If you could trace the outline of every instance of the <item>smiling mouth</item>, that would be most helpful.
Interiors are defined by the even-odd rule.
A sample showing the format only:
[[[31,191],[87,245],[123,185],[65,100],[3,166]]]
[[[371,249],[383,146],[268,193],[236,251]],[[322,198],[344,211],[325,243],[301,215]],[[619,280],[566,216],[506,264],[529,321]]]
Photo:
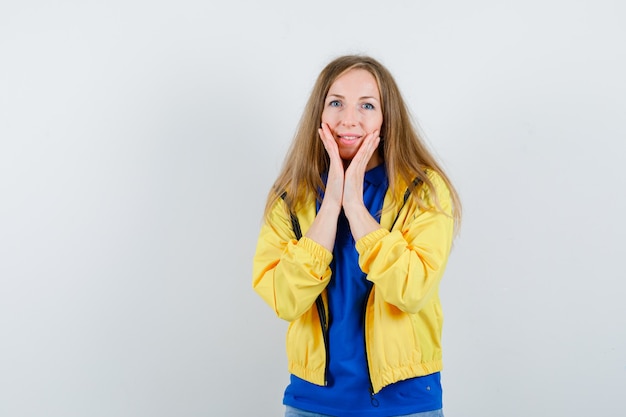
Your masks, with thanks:
[[[340,135],[339,134],[338,139],[345,142],[353,142],[361,138],[361,136],[351,135]]]

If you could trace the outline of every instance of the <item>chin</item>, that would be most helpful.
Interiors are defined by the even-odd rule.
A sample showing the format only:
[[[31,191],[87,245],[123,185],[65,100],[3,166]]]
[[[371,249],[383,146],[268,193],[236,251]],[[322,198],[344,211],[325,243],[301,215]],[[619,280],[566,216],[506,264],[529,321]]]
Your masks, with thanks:
[[[355,154],[356,153],[340,153],[340,158],[345,162],[349,162],[354,158]]]

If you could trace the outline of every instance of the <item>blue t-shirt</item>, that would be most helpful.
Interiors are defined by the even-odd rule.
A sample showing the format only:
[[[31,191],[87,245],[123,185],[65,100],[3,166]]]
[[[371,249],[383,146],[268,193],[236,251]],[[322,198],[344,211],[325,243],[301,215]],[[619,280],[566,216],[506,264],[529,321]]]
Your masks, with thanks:
[[[442,409],[442,392],[439,373],[400,381],[385,387],[377,395],[371,396],[371,387],[365,350],[364,321],[365,304],[372,284],[358,266],[358,253],[346,218],[342,210],[339,219],[331,266],[332,276],[327,288],[330,315],[328,341],[329,360],[326,387],[312,384],[293,375],[285,391],[283,403],[299,409],[341,417],[352,417],[400,415]],[[379,221],[384,199],[388,186],[385,165],[381,164],[365,173],[364,188],[364,202],[371,215]]]

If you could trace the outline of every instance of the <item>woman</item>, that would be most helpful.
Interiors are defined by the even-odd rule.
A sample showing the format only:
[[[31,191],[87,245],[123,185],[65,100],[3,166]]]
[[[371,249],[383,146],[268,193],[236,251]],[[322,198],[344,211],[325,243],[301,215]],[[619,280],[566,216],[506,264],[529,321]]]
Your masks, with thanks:
[[[438,288],[461,216],[459,198],[448,178],[418,136],[394,79],[385,67],[371,57],[350,55],[337,58],[326,66],[317,79],[282,169],[268,197],[253,266],[253,287],[280,317],[290,322],[287,334],[288,366],[291,376],[283,401],[287,408],[285,416],[442,416],[442,393],[439,373],[442,368],[441,338],[442,318]]]

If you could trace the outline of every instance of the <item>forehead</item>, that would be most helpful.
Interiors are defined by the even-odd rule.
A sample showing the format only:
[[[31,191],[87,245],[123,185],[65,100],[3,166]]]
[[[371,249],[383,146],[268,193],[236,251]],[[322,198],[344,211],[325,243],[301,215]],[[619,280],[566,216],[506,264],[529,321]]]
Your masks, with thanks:
[[[379,96],[379,87],[377,82],[373,75],[368,70],[357,68],[355,69],[351,69],[337,77],[330,87],[328,94],[338,94],[344,96],[350,95],[367,96],[378,98]]]

